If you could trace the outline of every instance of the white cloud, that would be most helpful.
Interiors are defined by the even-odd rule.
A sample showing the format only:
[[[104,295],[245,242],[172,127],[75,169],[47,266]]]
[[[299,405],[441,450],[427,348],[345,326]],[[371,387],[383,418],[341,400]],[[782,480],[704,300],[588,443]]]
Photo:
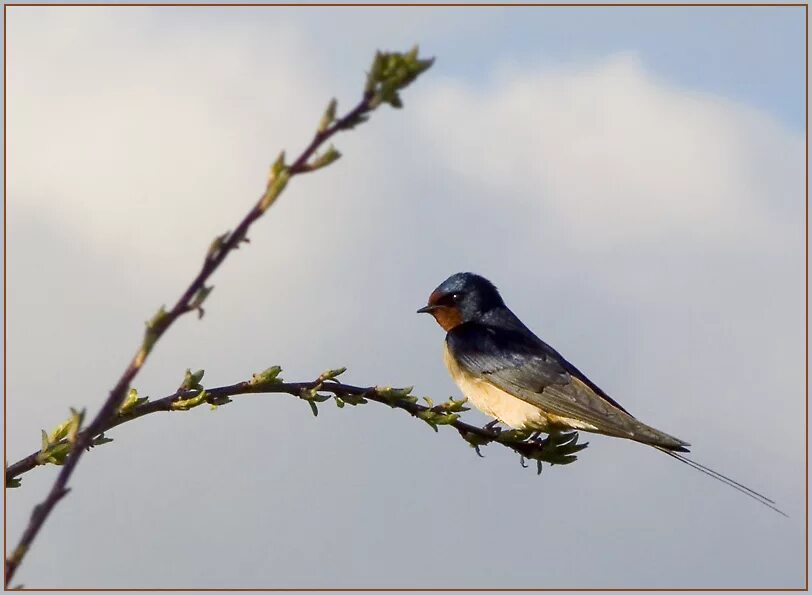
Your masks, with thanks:
[[[582,249],[603,250],[609,245],[623,245],[675,234],[694,240],[744,238],[776,223],[771,202],[801,199],[799,182],[803,167],[802,139],[790,133],[762,113],[723,98],[676,89],[647,72],[635,55],[628,52],[582,67],[502,70],[485,90],[449,80],[426,91],[417,110],[429,146],[458,175],[495,196],[501,205],[514,201],[529,207],[534,220],[550,219],[568,241]]]
[[[296,29],[272,23],[259,35],[251,23],[167,35],[155,29],[166,26],[165,12],[103,8],[43,11],[23,8],[10,10],[9,41],[18,57],[8,62],[8,191],[12,219],[19,208],[40,210],[103,249],[177,270],[165,256],[165,246],[183,230],[183,248],[198,256],[213,236],[235,225],[237,214],[245,212],[261,191],[267,167],[281,148],[300,146],[314,127],[329,94],[308,40]],[[33,26],[49,31],[47,36],[29,34]],[[301,69],[291,56],[312,67]]]

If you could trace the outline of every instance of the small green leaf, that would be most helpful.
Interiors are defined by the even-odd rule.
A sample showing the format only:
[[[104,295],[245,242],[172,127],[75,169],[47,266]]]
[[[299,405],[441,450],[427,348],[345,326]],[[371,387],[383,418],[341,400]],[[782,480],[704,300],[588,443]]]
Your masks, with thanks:
[[[158,325],[162,323],[168,314],[163,304],[156,313],[146,324],[148,329],[155,329]]]
[[[203,388],[200,383],[205,373],[205,371],[201,369],[193,373],[188,368],[184,374],[184,378],[180,387],[181,390],[199,390]]]
[[[282,379],[278,377],[279,374],[282,370],[280,366],[273,366],[261,372],[253,374],[251,379],[248,383],[249,385],[254,386],[268,384],[274,384],[281,383]]]
[[[271,166],[270,175],[271,180],[277,178],[281,172],[285,169],[285,151],[282,151],[274,162]]]
[[[337,101],[334,97],[329,103],[323,115],[319,125],[318,132],[322,133],[326,131],[335,119],[335,117],[337,106]]]
[[[329,369],[325,371],[320,374],[317,380],[320,383],[329,380],[333,380],[345,372],[348,368],[344,367],[333,369]]]
[[[316,170],[327,166],[339,159],[341,157],[341,153],[331,144],[324,154],[316,157],[310,165],[311,170]]]
[[[451,413],[449,414],[435,414],[434,422],[438,425],[448,425],[452,424],[459,419],[459,415],[455,413]]]
[[[202,305],[210,294],[214,287],[212,286],[208,287],[204,286],[199,289],[190,303],[189,306],[190,309],[198,311],[198,317],[201,318],[205,315],[205,311],[202,307]]]
[[[215,407],[227,404],[233,401],[227,396],[213,396],[209,395],[208,402]]]
[[[379,82],[384,65],[384,57],[381,51],[376,51],[370,70],[367,77],[366,87],[365,88],[366,92],[370,93],[374,91],[377,83]]]
[[[375,392],[385,400],[386,400],[389,405],[393,407],[399,402],[403,402],[411,404],[414,404],[418,401],[417,397],[409,396],[414,387],[406,387],[398,389],[386,386],[384,387],[375,387]]]
[[[94,438],[91,444],[94,446],[98,446],[112,442],[114,441],[112,440],[114,439],[105,437],[104,433],[103,433],[98,436]]]
[[[21,487],[21,478],[11,478],[7,480],[6,484],[6,488],[17,488]]]
[[[222,249],[225,242],[228,238],[231,232],[227,232],[217,237],[211,242],[209,249],[207,253],[207,259],[211,260],[217,257]]]
[[[163,304],[154,316],[146,322],[146,328],[141,348],[135,359],[135,366],[140,368],[146,359],[159,335],[162,326],[165,322],[168,314]]]
[[[131,388],[124,402],[119,408],[118,413],[120,415],[125,415],[131,412],[136,407],[148,401],[148,397],[139,398],[136,388]]]
[[[341,402],[355,406],[365,404],[368,402],[361,394],[352,394],[344,393],[340,398]]]
[[[67,436],[72,422],[72,418],[69,418],[54,428],[48,438],[48,442],[51,443],[57,442]]]
[[[315,418],[316,417],[318,416],[318,409],[316,403],[312,400],[307,400],[308,404],[309,404],[313,414]]]
[[[388,103],[395,108],[402,108],[402,102],[398,91],[406,87],[433,64],[433,59],[423,60],[418,59],[418,49],[416,45],[408,53],[377,53],[367,79],[366,92],[372,96],[369,102],[370,109],[374,109],[382,103]]]
[[[43,452],[42,462],[46,462],[58,465],[63,465],[72,447],[68,442],[63,442],[53,445],[52,444],[44,454]]]
[[[67,436],[68,441],[71,445],[75,444],[77,436],[80,430],[85,414],[85,409],[78,411],[70,407],[71,415],[70,425]]]
[[[462,430],[460,434],[464,440],[465,440],[473,447],[477,447],[489,444],[492,440],[491,438],[485,437],[475,433]]]
[[[193,397],[186,399],[173,401],[170,407],[174,410],[188,410],[199,405],[205,401],[208,393],[204,390],[201,390],[199,394]]]
[[[259,211],[264,212],[270,207],[286,186],[290,177],[290,173],[288,169],[284,167],[278,174],[273,176],[269,182],[266,191],[259,204]]]
[[[437,414],[429,410],[420,410],[415,415],[420,419],[421,419],[429,425],[436,432],[438,432],[438,429],[436,420]]]
[[[447,401],[441,403],[438,407],[447,412],[461,412],[468,411],[470,408],[464,406],[467,402],[467,398],[456,400],[451,398]]]

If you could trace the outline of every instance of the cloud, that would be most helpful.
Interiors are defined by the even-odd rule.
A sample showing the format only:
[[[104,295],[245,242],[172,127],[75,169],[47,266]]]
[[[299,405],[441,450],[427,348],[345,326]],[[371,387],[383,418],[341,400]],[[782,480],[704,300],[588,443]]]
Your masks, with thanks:
[[[210,238],[234,225],[235,212],[245,211],[261,191],[265,171],[278,150],[303,142],[304,134],[313,129],[330,93],[321,82],[319,62],[306,38],[296,29],[270,22],[260,37],[250,21],[219,28],[210,22],[194,32],[164,34],[171,12],[127,11],[103,8],[45,11],[21,9],[10,12],[9,41],[23,58],[9,61],[8,84],[8,188],[10,208],[41,210],[97,245],[140,262],[157,263],[175,273],[186,255],[201,254]],[[178,237],[178,229],[184,229],[179,259],[164,259],[166,245]],[[29,33],[34,25],[49,32],[47,38]],[[312,66],[308,69],[298,68],[291,55]]]
[[[739,241],[761,232],[763,227],[786,223],[777,206],[797,199],[803,166],[803,140],[757,110],[717,96],[678,89],[650,74],[633,53],[622,53],[586,65],[537,69],[503,68],[485,89],[450,80],[425,92],[418,110],[427,143],[451,170],[471,183],[498,197],[499,204],[520,203],[534,221],[547,220],[569,244],[584,250],[601,251],[609,245],[624,245],[689,234],[692,241]],[[453,142],[447,142],[448,131],[453,131]]]

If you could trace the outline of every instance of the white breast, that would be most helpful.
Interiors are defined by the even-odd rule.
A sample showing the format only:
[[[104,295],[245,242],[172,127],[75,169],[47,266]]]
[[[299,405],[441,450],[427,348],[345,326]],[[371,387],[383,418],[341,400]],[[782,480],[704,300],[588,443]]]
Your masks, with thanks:
[[[475,407],[487,415],[495,418],[513,428],[520,429],[533,429],[543,431],[549,430],[549,420],[543,411],[537,407],[517,398],[485,381],[472,375],[461,369],[450,353],[446,344],[444,351],[444,360],[450,374],[464,395]]]

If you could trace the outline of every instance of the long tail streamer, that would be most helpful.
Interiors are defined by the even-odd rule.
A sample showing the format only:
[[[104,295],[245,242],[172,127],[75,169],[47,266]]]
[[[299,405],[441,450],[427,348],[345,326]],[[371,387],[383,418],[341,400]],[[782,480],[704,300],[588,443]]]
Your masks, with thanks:
[[[654,447],[681,462],[731,487],[762,504],[788,518],[788,515],[776,507],[774,501],[746,486],[708,467],[690,459],[683,455],[659,446]]]

